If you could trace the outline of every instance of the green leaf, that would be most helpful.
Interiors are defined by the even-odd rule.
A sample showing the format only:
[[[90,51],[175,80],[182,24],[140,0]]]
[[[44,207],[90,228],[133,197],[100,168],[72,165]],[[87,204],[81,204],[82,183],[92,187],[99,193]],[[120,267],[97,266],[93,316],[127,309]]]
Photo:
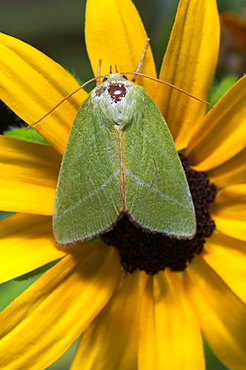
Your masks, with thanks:
[[[14,214],[14,212],[10,212],[0,211],[0,220],[2,220]]]
[[[24,128],[12,128],[11,130],[7,131],[4,132],[4,135],[10,137],[21,140],[38,144],[47,145],[49,146],[50,144],[35,130],[31,128],[27,130],[23,127]]]
[[[13,280],[20,281],[27,280],[36,276],[40,276],[51,268],[55,265],[61,260],[59,259],[56,260],[51,262],[46,264],[46,265],[40,267],[23,275],[13,279]]]
[[[224,78],[222,80],[218,85],[214,87],[210,98],[209,101],[212,105],[215,105],[228,90],[237,82],[238,78],[237,76],[232,75]]]

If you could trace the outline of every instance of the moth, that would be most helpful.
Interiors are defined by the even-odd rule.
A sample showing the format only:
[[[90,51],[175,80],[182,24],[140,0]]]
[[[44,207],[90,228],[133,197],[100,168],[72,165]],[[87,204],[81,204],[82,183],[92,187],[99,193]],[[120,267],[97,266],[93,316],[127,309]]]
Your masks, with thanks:
[[[53,229],[55,238],[58,244],[69,244],[78,241],[86,241],[110,230],[125,215],[137,226],[148,232],[159,233],[179,239],[192,238],[196,231],[196,222],[194,206],[185,174],[168,127],[159,109],[155,103],[146,93],[143,87],[137,85],[133,82],[137,75],[143,75],[138,72],[149,41],[148,39],[132,82],[122,73],[112,73],[106,76],[103,81],[92,90],[77,112],[69,137],[63,158],[58,179],[53,217]]]
[[[124,214],[128,215],[130,221],[147,231],[162,233],[171,237],[182,238],[192,238],[196,229],[195,212],[188,184],[171,135],[166,123],[154,101],[146,94],[144,88],[126,79],[125,75],[114,73],[108,76],[103,83],[93,89],[78,111],[72,127],[62,162],[58,180],[53,218],[53,228],[55,237],[58,244],[64,244],[88,240],[111,229]]]

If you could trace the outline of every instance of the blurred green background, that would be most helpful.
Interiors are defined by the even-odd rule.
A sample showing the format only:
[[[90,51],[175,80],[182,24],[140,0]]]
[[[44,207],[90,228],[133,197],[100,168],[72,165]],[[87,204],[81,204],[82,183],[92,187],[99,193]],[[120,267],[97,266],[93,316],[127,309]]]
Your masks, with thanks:
[[[83,31],[84,27],[84,18],[85,0],[5,0],[0,0],[0,31],[20,39],[30,44],[43,52],[58,62],[67,69],[84,81],[92,77],[92,74],[88,60],[85,47]],[[133,0],[140,14],[149,35],[155,58],[158,70],[165,51],[177,6],[178,0]],[[13,281],[0,285],[0,308],[1,310],[33,282],[37,278],[31,278],[24,281]],[[244,11],[246,4],[246,0],[217,0],[218,6],[220,12],[231,11],[240,16],[246,25],[246,19]],[[69,368],[76,346],[75,342],[68,351],[55,363],[48,368],[50,370],[66,370]],[[215,357],[205,343],[205,349],[207,364],[207,370],[221,370],[226,369]],[[223,65],[222,70],[222,74],[236,73],[233,71],[227,70]],[[7,120],[0,113],[1,123],[8,125]],[[245,49],[240,53],[240,58],[245,57]],[[0,213],[0,218],[6,215]],[[240,76],[241,72],[235,72]]]

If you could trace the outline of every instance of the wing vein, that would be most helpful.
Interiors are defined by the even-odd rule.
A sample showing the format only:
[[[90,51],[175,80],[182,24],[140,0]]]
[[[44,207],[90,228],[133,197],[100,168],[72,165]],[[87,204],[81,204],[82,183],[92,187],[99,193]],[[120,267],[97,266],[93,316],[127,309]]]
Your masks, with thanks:
[[[163,194],[162,192],[155,188],[151,185],[146,184],[137,178],[131,171],[125,170],[126,173],[131,177],[132,177],[135,182],[140,185],[144,187],[148,188],[156,193],[162,197],[171,201],[172,202],[177,204],[181,206],[186,209],[190,209],[189,208],[185,206],[181,203],[178,201]]]
[[[89,193],[87,196],[80,200],[75,204],[68,209],[63,212],[61,216],[62,216],[72,211],[78,206],[82,203],[89,199],[89,198],[93,196],[101,190],[105,190],[104,189],[119,173],[119,171],[117,171],[113,173],[105,183],[101,185],[96,189]]]

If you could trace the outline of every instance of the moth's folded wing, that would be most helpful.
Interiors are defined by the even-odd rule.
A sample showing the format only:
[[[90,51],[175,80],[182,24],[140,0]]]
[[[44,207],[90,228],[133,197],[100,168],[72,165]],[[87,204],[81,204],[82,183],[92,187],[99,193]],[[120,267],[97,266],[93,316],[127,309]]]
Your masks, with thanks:
[[[176,151],[171,134],[158,108],[153,101],[145,92],[140,90],[140,95],[136,93],[135,99],[136,103],[136,115],[131,125],[125,130],[124,137],[124,157],[125,187],[126,207],[131,219],[144,228],[152,232],[160,232],[169,236],[173,236],[177,238],[193,238],[196,228],[196,223],[194,207],[185,174]]]
[[[68,244],[79,240],[84,241],[89,239],[111,228],[116,221],[122,209],[122,202],[120,178],[120,164],[117,135],[113,126],[103,121],[100,114],[100,106],[95,109],[91,109],[91,103],[89,97],[79,109],[72,128],[63,159],[59,175],[53,219],[53,227],[56,240],[58,244]]]

